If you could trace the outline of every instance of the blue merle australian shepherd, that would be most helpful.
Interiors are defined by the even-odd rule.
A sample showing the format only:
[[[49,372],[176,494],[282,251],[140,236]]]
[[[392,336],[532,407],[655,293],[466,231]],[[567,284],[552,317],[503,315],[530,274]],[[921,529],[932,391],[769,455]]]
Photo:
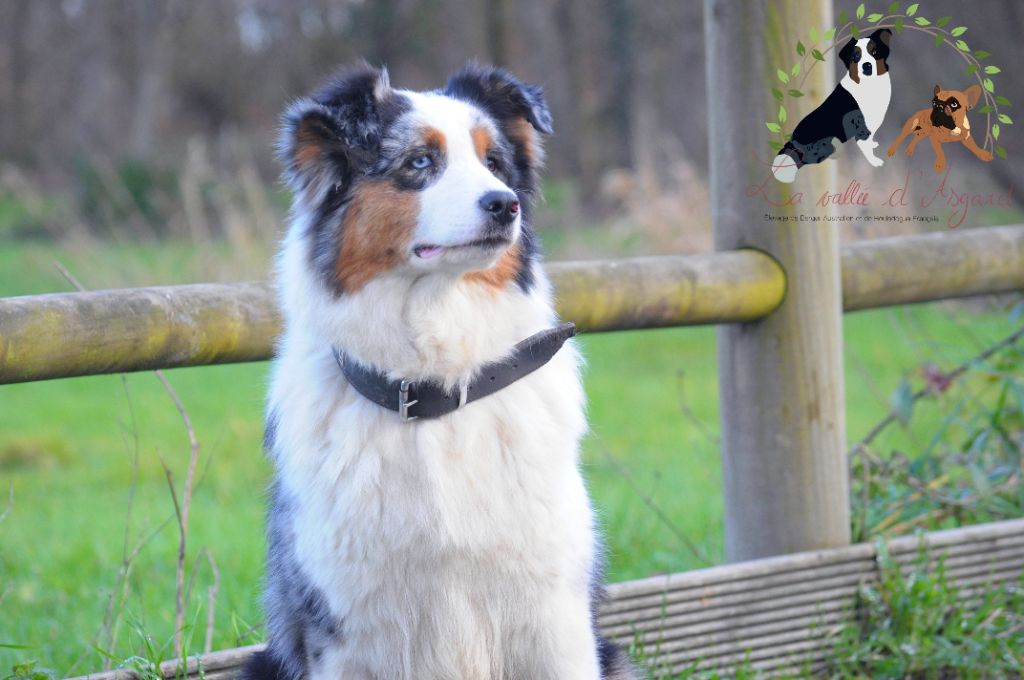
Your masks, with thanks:
[[[269,643],[242,671],[246,680],[627,680],[638,676],[622,653],[595,629],[601,557],[591,505],[579,470],[578,443],[587,426],[572,324],[559,324],[528,220],[543,156],[541,137],[553,131],[542,91],[498,69],[471,66],[452,76],[443,90],[418,92],[391,88],[387,73],[364,64],[349,69],[286,110],[280,149],[295,202],[278,263],[279,294],[285,325],[274,367],[267,414],[266,448],[276,470],[270,509],[266,603]]]

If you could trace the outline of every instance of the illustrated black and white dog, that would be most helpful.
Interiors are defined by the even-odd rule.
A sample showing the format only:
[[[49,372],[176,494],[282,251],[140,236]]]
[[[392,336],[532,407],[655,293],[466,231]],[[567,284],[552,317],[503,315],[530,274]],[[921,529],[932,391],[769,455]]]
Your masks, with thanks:
[[[499,680],[622,680],[637,677],[626,657],[595,630],[602,557],[578,459],[578,443],[586,428],[577,350],[556,317],[549,282],[540,266],[529,219],[542,157],[541,135],[551,133],[551,119],[540,88],[523,84],[502,70],[472,65],[451,77],[444,89],[424,93],[391,88],[387,73],[363,64],[349,69],[286,111],[280,149],[295,202],[279,260],[279,292],[285,327],[274,366],[267,413],[265,446],[276,470],[269,513],[266,597],[268,644],[242,671],[247,680]]]
[[[803,118],[793,131],[792,137],[779,152],[772,165],[772,171],[777,180],[787,183],[793,182],[799,169],[807,164],[820,163],[835,152],[834,138],[842,143],[855,139],[866,160],[874,167],[883,166],[883,160],[875,155],[874,150],[879,145],[873,138],[885,117],[891,99],[891,85],[888,62],[892,32],[888,29],[878,29],[866,38],[852,39],[839,51],[839,58],[846,68],[846,72],[833,91],[820,106]]]

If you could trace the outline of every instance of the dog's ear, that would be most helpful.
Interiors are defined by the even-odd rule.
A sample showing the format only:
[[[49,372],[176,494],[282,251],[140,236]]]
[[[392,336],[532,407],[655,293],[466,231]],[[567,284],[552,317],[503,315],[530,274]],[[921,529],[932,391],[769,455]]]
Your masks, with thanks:
[[[885,28],[874,31],[869,37],[869,39],[884,44],[887,48],[890,46],[890,42],[892,35],[892,30]]]
[[[936,84],[934,89],[933,92],[933,96],[938,96],[938,95],[941,90],[941,89],[940,85]]]
[[[857,41],[853,38],[851,38],[838,54],[839,58],[847,67],[851,63],[853,52]]]
[[[501,123],[519,119],[525,120],[536,130],[545,134],[553,133],[551,116],[544,98],[543,89],[539,86],[524,84],[503,69],[470,64],[449,78],[444,94],[476,103]]]
[[[284,178],[291,188],[314,201],[333,186],[347,187],[359,171],[377,155],[380,143],[382,106],[391,94],[387,72],[362,63],[338,74],[311,96],[296,100],[284,113],[278,150],[285,167]]]
[[[967,88],[964,93],[967,98],[967,109],[969,110],[974,108],[978,101],[981,95],[981,89],[979,85],[975,84]]]

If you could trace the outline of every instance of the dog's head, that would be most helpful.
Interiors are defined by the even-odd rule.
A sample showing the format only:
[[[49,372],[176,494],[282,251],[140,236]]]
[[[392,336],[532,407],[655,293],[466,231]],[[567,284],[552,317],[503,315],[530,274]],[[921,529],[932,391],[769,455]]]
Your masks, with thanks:
[[[415,276],[437,271],[458,275],[483,271],[483,280],[502,287],[515,279],[524,290],[531,284],[529,265],[535,245],[525,222],[543,153],[538,133],[551,133],[551,119],[540,88],[523,84],[503,70],[472,65],[453,75],[444,89],[422,93],[391,88],[386,71],[363,64],[343,72],[310,96],[296,101],[285,113],[279,151],[285,166],[285,179],[294,193],[296,212],[301,216],[311,264],[321,280],[334,294],[354,293],[382,273],[397,272]]]
[[[931,122],[933,126],[950,129],[963,128],[967,112],[975,106],[981,95],[981,89],[977,84],[972,85],[963,91],[944,90],[937,84],[933,91]]]
[[[851,38],[839,53],[839,57],[848,70],[850,77],[854,82],[859,84],[862,77],[874,77],[883,75],[889,71],[887,60],[890,53],[889,44],[893,33],[888,29],[878,29],[866,38],[856,39]]]

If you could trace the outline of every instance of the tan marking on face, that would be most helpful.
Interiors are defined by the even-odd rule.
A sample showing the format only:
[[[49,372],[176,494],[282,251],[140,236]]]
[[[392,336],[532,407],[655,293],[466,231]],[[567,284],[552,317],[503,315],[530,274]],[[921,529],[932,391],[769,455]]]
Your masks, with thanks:
[[[497,291],[504,290],[514,279],[518,271],[519,265],[520,244],[516,242],[505,252],[496,264],[489,269],[467,273],[464,277],[466,281],[483,284]]]
[[[875,59],[875,71],[877,75],[884,75],[887,71],[887,65],[885,59]]]
[[[344,216],[340,250],[335,272],[336,279],[346,293],[356,292],[375,277],[400,265],[403,261],[418,219],[419,209],[419,193],[411,191],[400,191],[386,181],[377,181],[366,184],[357,190]]]
[[[421,136],[424,144],[429,147],[438,149],[442,154],[447,152],[447,141],[443,132],[433,127],[426,127],[423,131]]]
[[[475,152],[477,156],[482,162],[486,163],[487,154],[493,143],[493,139],[490,132],[485,128],[481,126],[474,126],[471,131],[471,136]]]
[[[859,61],[853,61],[849,66],[849,74],[852,80],[856,83],[860,84],[859,67]]]
[[[508,134],[511,141],[519,147],[523,149],[527,162],[532,166],[536,165],[540,160],[540,150],[538,146],[537,133],[531,124],[526,120],[522,118],[518,118],[509,125]]]

